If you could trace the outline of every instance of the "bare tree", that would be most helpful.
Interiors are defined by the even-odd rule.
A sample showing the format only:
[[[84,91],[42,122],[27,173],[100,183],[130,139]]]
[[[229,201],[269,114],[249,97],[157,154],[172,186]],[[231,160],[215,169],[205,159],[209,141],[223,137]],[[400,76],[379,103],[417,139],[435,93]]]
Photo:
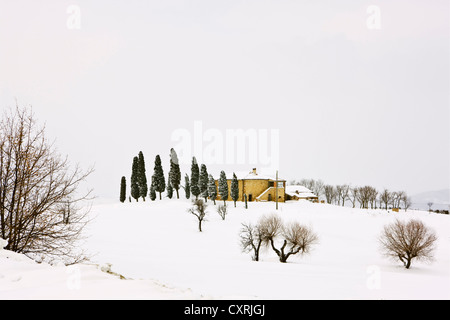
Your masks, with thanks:
[[[328,204],[331,204],[334,200],[336,197],[336,191],[334,186],[330,185],[325,185],[324,188],[324,195]]]
[[[225,220],[225,218],[227,214],[227,205],[225,204],[219,204],[216,209],[218,213],[222,219],[223,220]]]
[[[319,179],[320,180],[313,180],[313,184],[312,189],[310,189],[319,199],[323,193],[324,189],[324,183],[323,181]]]
[[[314,187],[314,180],[312,179],[303,179],[301,180],[297,183],[295,184],[301,185],[307,188],[312,191],[313,191]]]
[[[350,188],[350,194],[349,198],[352,204],[352,207],[355,208],[356,203],[358,199],[358,194],[359,188],[357,187],[352,187],[354,188]]]
[[[430,213],[431,211],[431,209],[434,203],[432,202],[428,202],[427,205],[429,208]]]
[[[404,193],[403,191],[394,191],[396,192],[392,192],[391,197],[391,203],[393,208],[400,208],[401,203]]]
[[[369,200],[371,208],[372,209],[376,208],[376,203],[378,192],[375,188],[371,187],[370,186],[369,193]]]
[[[259,261],[259,254],[261,246],[263,242],[263,235],[260,222],[255,226],[250,223],[247,224],[243,223],[242,228],[240,232],[240,242],[242,251],[247,253],[253,251],[252,261]]]
[[[350,186],[346,184],[342,185],[337,185],[336,188],[337,204],[340,205],[342,199],[342,206],[344,206],[346,198],[347,199],[349,199]]]
[[[31,109],[17,107],[4,113],[0,123],[0,236],[8,241],[6,249],[24,254],[35,259],[52,260],[56,259],[62,260],[66,263],[75,263],[87,259],[77,244],[81,237],[83,228],[86,224],[88,210],[80,210],[77,204],[85,203],[89,198],[91,189],[80,195],[79,186],[92,173],[93,169],[82,171],[79,166],[71,168],[67,158],[61,157],[52,144],[48,142],[45,136],[45,127],[38,127]]]
[[[206,211],[207,205],[203,200],[198,198],[199,199],[193,199],[192,201],[193,207],[187,211],[197,217],[198,221],[198,224],[199,232],[202,232],[202,222],[205,221]]]
[[[260,230],[262,234],[262,243],[266,246],[270,245],[279,258],[280,262],[285,263],[290,256],[299,253],[309,253],[313,245],[317,243],[318,237],[314,234],[310,228],[303,226],[297,222],[294,222],[284,225],[280,217],[274,214],[263,218],[260,222]],[[278,249],[275,245],[275,241],[278,236],[281,236],[282,240],[282,246]]]
[[[388,208],[388,206],[391,202],[392,201],[391,198],[392,197],[391,194],[388,189],[384,189],[380,194],[380,202],[384,204],[385,206],[385,210],[389,209]]]
[[[360,207],[363,208],[368,209],[369,207],[369,203],[371,203],[373,208],[373,202],[376,197],[377,192],[376,189],[370,186],[363,186],[365,187],[360,187],[358,188],[357,197],[359,204],[360,202]]]
[[[383,231],[379,239],[383,253],[387,256],[394,259],[399,259],[404,264],[405,268],[410,269],[412,259],[423,260],[432,260],[433,256],[434,246],[437,237],[433,231],[432,231],[419,220],[412,219],[408,222],[402,222],[398,220],[391,224],[385,226]]]
[[[357,198],[360,205],[360,208],[368,208],[368,204],[370,196],[370,187],[368,186],[364,186],[366,187],[359,187],[358,189]]]
[[[411,198],[407,196],[406,191],[403,195],[401,200],[403,203],[405,211],[406,211],[411,207],[412,203],[412,202]]]

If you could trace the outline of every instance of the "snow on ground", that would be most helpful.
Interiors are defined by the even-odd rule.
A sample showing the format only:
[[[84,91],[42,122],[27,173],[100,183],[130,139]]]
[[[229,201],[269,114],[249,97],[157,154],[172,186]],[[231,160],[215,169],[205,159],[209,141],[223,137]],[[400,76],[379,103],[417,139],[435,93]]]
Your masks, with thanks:
[[[120,280],[117,276],[102,272],[98,266],[82,264],[71,266],[53,266],[35,263],[24,256],[10,251],[2,250],[0,254],[0,300],[18,300],[40,299],[63,300],[68,299],[72,300],[81,299],[151,299],[156,300],[163,299],[167,300],[172,299],[182,300],[187,299],[209,299],[193,293],[189,290],[183,290],[172,288],[152,280]]]
[[[320,242],[309,256],[291,256],[286,264],[281,264],[272,249],[263,251],[259,262],[252,261],[250,254],[241,253],[238,235],[242,222],[256,221],[261,215],[276,212],[274,203],[251,202],[247,211],[240,202],[235,209],[232,202],[228,202],[229,214],[223,222],[210,200],[207,220],[203,226],[203,232],[198,231],[196,218],[186,211],[191,206],[188,200],[164,199],[164,201],[102,204],[93,207],[92,214],[95,218],[86,231],[90,236],[85,247],[96,254],[92,260],[101,263],[111,263],[113,271],[135,279],[154,279],[169,286],[192,291],[199,295],[218,298],[295,299],[450,299],[450,216],[414,211],[394,213],[381,210],[366,210],[300,201],[280,202],[278,212],[285,221],[297,221],[310,225],[318,235]],[[439,238],[434,262],[430,264],[414,261],[411,269],[407,270],[399,262],[387,260],[380,253],[377,239],[384,225],[397,219],[418,218],[435,230]]]
[[[93,206],[91,213],[93,219],[85,231],[89,237],[84,245],[94,255],[89,263],[71,266],[38,264],[22,255],[0,249],[0,299],[231,299],[450,299],[450,216],[416,211],[394,213],[381,210],[365,210],[299,201],[280,203],[278,213],[285,221],[297,221],[311,226],[318,235],[320,242],[309,256],[291,256],[286,264],[280,263],[272,250],[263,250],[260,262],[252,262],[250,254],[241,253],[238,235],[242,222],[256,221],[261,215],[276,212],[274,203],[250,203],[247,211],[240,202],[235,209],[229,201],[229,214],[223,222],[210,201],[202,233],[198,231],[196,218],[186,211],[191,206],[188,200],[161,200],[133,203],[102,202]],[[387,260],[380,254],[377,239],[384,225],[397,219],[417,218],[435,230],[439,238],[434,262],[430,264],[415,261],[408,271],[399,262]],[[108,263],[116,275],[105,272],[110,269]],[[127,280],[121,280],[117,274],[123,275]]]
[[[53,266],[43,263],[39,264],[23,255],[6,250],[1,250],[1,245],[0,252],[0,300],[47,299],[57,300],[69,299],[73,300],[78,299],[176,299],[198,299],[205,298],[194,294],[189,290],[182,290],[171,288],[152,280],[121,280],[119,276],[107,273],[109,269],[107,264],[99,266],[95,265],[83,264],[68,266],[61,265]]]

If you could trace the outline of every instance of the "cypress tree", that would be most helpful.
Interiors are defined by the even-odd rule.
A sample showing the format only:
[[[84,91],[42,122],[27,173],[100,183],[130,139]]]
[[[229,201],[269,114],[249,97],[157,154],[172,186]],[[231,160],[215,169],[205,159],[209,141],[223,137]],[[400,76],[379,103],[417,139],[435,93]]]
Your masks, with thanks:
[[[185,183],[184,190],[185,188],[186,199],[189,199],[190,197],[190,183],[188,174],[186,174],[185,177]]]
[[[168,178],[167,189],[166,187],[167,191],[167,197],[170,199],[172,199],[173,195],[173,188],[171,183],[170,178]]]
[[[151,183],[149,195],[150,195],[150,198],[153,202],[156,198],[155,183],[155,181],[154,183],[155,179],[153,175],[152,177],[152,181]]]
[[[126,199],[126,179],[124,176],[121,178],[120,193],[120,202],[124,203]]]
[[[155,158],[154,175],[154,183],[155,191],[159,193],[160,197],[160,201],[162,198],[161,194],[165,191],[166,187],[164,174],[161,162],[160,156],[158,154]]]
[[[200,193],[200,190],[198,185],[199,183],[199,167],[197,161],[195,157],[194,156],[192,160],[191,171],[191,182],[190,180],[191,191],[192,195],[194,195],[197,200]]]
[[[138,200],[140,196],[138,181],[138,170],[139,162],[138,157],[134,157],[133,160],[132,168],[131,183],[131,195],[138,203]]]
[[[218,188],[219,194],[222,199],[224,202],[225,205],[228,198],[228,193],[229,195],[228,189],[228,185],[226,175],[224,171],[221,171],[218,184]]]
[[[211,200],[213,200],[215,206],[216,202],[215,201],[217,197],[217,189],[216,185],[215,180],[211,174],[209,176],[208,189],[208,193]]]
[[[177,198],[178,200],[179,198],[179,190],[181,182],[181,175],[179,163],[177,155],[174,149],[172,148],[171,147],[170,154],[170,166],[169,177],[171,186],[176,190]]]
[[[145,162],[144,157],[142,151],[140,151],[138,157],[138,180],[139,192],[141,198],[142,196],[144,202],[148,192],[147,180],[146,175]]]
[[[207,202],[208,194],[208,181],[209,181],[207,169],[205,164],[202,164],[201,167],[199,181],[199,187],[201,196],[205,198],[205,202]]]
[[[247,196],[247,194],[244,194],[245,208],[248,209]]]
[[[239,187],[237,178],[234,172],[233,174],[233,178],[231,184],[231,188],[230,193],[231,197],[234,202],[234,206],[236,207],[236,201],[238,200],[239,196]]]

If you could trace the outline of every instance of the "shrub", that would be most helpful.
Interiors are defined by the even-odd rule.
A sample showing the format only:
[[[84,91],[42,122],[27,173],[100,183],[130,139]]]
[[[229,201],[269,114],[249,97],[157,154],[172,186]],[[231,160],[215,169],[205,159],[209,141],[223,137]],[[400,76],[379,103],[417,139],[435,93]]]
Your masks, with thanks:
[[[278,255],[280,262],[285,263],[291,255],[309,253],[311,249],[318,241],[317,235],[308,227],[304,226],[297,222],[284,224],[281,218],[275,214],[267,216],[263,216],[258,222],[256,226],[249,224],[244,224],[240,234],[241,242],[241,246],[244,252],[249,252],[253,250],[254,253],[253,260],[258,261],[259,257],[259,250],[262,245],[272,248],[274,252]],[[277,249],[277,244],[281,241],[281,245]]]
[[[205,219],[206,213],[207,204],[201,199],[196,199],[192,200],[193,207],[187,211],[197,217],[198,221],[198,227],[200,232],[202,232],[202,223]]]
[[[221,216],[222,220],[225,220],[225,218],[227,214],[227,205],[225,204],[223,205],[219,204],[217,208],[217,211],[220,216]]]
[[[431,230],[419,220],[413,219],[407,222],[404,222],[397,220],[393,223],[385,226],[379,239],[383,252],[386,256],[395,259],[399,259],[404,264],[405,268],[409,269],[413,259],[429,261],[433,259],[433,253],[437,237],[433,231]]]

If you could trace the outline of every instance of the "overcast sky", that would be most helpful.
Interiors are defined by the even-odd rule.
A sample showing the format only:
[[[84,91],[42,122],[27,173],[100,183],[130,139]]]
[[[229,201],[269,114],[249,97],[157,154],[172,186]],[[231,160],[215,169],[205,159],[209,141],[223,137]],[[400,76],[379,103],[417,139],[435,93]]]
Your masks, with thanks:
[[[37,119],[46,124],[48,136],[56,141],[59,151],[85,166],[95,164],[95,172],[88,181],[100,197],[118,197],[121,176],[130,177],[132,158],[143,150],[150,176],[155,155],[160,154],[167,174],[170,148],[181,144],[173,138],[183,131],[191,139],[192,151],[207,152],[208,142],[214,141],[215,153],[221,137],[226,146],[226,131],[241,129],[258,133],[257,163],[251,163],[249,154],[244,162],[214,163],[205,160],[211,172],[264,169],[263,149],[273,150],[272,159],[279,158],[279,176],[286,179],[316,178],[332,184],[372,185],[380,189],[405,190],[410,194],[448,188],[450,179],[449,76],[450,9],[448,0],[416,1],[285,1],[240,0],[82,1],[5,1],[0,2],[0,108],[13,107],[17,98],[19,105],[32,105]],[[278,134],[278,147],[269,140],[273,131]],[[199,130],[200,123],[202,147],[194,146]],[[191,166],[182,164],[183,176]]]

